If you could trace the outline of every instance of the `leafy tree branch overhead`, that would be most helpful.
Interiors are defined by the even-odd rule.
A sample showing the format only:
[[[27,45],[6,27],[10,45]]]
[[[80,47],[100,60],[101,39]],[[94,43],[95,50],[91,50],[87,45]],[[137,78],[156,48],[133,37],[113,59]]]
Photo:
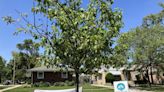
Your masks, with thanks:
[[[122,12],[118,9],[112,9],[113,0],[92,0],[88,3],[87,8],[81,6],[83,0],[62,0],[64,1],[56,0],[36,0],[32,9],[33,14],[34,18],[32,23],[27,19],[28,17],[23,14],[19,12],[21,19],[27,24],[19,27],[17,32],[25,32],[31,34],[35,39],[40,41],[40,45],[44,47],[45,51],[44,59],[49,64],[57,64],[61,63],[67,65],[75,70],[76,78],[77,88],[78,90],[79,82],[78,76],[79,77],[81,65],[87,72],[97,67],[97,68],[102,64],[110,64],[109,58],[112,54],[112,47],[111,47],[114,42],[113,38],[117,37],[119,35],[119,31],[122,26]],[[9,16],[3,18],[8,23],[16,23],[16,20]],[[45,23],[39,22],[38,15],[43,15]]]

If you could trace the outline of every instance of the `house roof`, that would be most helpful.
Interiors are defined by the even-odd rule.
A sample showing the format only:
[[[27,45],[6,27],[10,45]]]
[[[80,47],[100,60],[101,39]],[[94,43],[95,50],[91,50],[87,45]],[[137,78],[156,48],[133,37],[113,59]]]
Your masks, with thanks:
[[[118,68],[119,69],[111,67],[107,70],[107,71],[114,75],[121,75],[121,70]]]
[[[70,68],[59,67],[53,66],[55,67],[51,67],[41,66],[42,67],[37,67],[27,70],[30,72],[39,72],[37,71],[44,72],[51,72],[64,71],[74,71],[74,69]]]
[[[114,75],[121,75],[121,69],[119,68],[115,68],[111,67],[107,68],[102,66],[101,69],[98,70],[98,73],[109,72]]]
[[[111,74],[116,75],[121,75],[121,71],[109,71]]]

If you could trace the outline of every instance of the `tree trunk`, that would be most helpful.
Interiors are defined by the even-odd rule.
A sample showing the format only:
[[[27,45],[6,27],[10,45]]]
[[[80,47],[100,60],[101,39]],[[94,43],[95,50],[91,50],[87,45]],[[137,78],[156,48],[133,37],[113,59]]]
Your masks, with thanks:
[[[151,87],[150,79],[149,76],[149,72],[147,68],[146,73],[148,80],[149,87]]]
[[[14,59],[13,71],[13,86],[15,83],[15,61]]]
[[[0,82],[1,84],[2,77],[0,72]]]
[[[152,67],[150,67],[150,71],[151,77],[151,83],[154,84],[153,75]]]
[[[76,92],[79,92],[79,73],[80,72],[76,71]]]

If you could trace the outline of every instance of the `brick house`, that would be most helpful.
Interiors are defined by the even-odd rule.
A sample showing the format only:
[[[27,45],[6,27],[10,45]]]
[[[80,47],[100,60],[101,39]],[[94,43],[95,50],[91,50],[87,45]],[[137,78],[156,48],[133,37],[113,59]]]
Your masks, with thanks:
[[[67,81],[65,80],[72,81],[73,79],[73,75],[72,77],[74,70],[70,68],[64,69],[66,68],[52,67],[48,67],[50,68],[43,66],[42,67],[38,67],[30,69],[27,71],[31,74],[30,78],[31,76],[31,81],[32,83],[43,82],[55,83],[56,82],[62,82]]]

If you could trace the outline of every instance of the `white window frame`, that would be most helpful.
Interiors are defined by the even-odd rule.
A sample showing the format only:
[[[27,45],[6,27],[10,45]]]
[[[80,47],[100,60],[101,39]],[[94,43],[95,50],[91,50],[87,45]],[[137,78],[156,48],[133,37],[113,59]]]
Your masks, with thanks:
[[[68,79],[68,72],[61,72],[61,77],[66,79],[67,77]]]
[[[37,79],[44,79],[44,72],[37,72]],[[39,73],[42,73],[42,76],[39,76]]]

